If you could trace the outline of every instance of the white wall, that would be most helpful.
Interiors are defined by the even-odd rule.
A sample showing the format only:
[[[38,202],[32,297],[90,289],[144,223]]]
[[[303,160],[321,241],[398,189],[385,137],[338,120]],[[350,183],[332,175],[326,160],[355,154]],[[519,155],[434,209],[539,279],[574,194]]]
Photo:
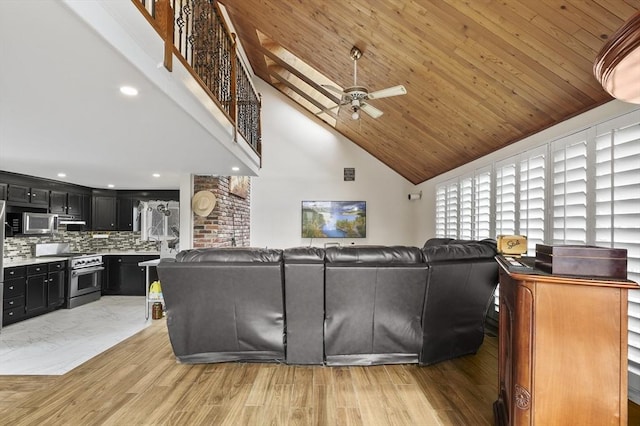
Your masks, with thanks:
[[[343,244],[422,245],[424,238],[415,233],[416,213],[420,204],[426,200],[409,201],[407,195],[416,190],[415,186],[331,128],[303,113],[298,106],[261,80],[257,79],[257,89],[262,95],[262,110],[263,166],[258,177],[252,177],[251,198],[251,246],[283,248],[305,245],[323,246],[325,242],[339,241]],[[301,238],[301,204],[302,200],[363,200],[367,202],[367,239],[315,239]],[[355,181],[346,183],[343,179],[343,170],[346,166],[355,168]],[[363,127],[372,118],[364,117]]]
[[[439,183],[467,174],[471,174],[474,170],[489,166],[497,161],[509,158],[520,153],[545,144],[558,138],[572,134],[599,123],[638,109],[638,105],[626,103],[615,100],[553,126],[545,130],[524,139],[451,171],[418,185],[416,188],[423,191],[423,198],[425,202],[420,204],[419,209],[416,213],[420,220],[416,221],[415,227],[416,233],[427,238],[435,237],[435,188]]]

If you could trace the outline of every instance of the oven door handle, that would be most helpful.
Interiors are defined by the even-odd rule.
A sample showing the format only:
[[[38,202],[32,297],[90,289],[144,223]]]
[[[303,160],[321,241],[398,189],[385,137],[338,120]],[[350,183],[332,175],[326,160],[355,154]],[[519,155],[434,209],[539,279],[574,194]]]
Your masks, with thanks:
[[[103,266],[96,266],[98,267],[83,268],[70,271],[72,272],[72,277],[77,277],[83,275],[85,275],[97,272],[102,271],[105,269]]]

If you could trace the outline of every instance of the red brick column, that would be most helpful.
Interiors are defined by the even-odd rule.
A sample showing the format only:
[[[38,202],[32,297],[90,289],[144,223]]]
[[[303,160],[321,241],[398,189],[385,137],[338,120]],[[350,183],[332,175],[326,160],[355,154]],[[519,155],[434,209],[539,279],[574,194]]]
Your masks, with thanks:
[[[235,240],[235,246],[249,246],[250,242],[250,191],[251,187],[249,179],[249,193],[245,199],[229,193],[229,184],[230,178],[226,176],[194,176],[194,194],[202,190],[208,190],[214,193],[217,200],[215,208],[206,218],[194,214],[193,248],[218,247],[232,247]]]

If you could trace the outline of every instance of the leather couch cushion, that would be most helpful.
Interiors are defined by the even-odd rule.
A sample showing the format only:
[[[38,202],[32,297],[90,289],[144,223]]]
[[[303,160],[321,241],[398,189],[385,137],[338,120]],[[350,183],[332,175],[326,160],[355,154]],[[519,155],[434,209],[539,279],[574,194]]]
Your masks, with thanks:
[[[444,245],[426,247],[422,249],[427,263],[453,260],[457,261],[478,259],[493,258],[497,253],[495,246],[489,243],[479,242],[468,242],[464,243],[452,243]]]
[[[424,244],[423,248],[442,245],[447,244],[452,241],[454,241],[454,239],[450,238],[432,238],[428,240]]]
[[[326,249],[326,263],[335,265],[345,263],[351,266],[354,264],[379,265],[390,266],[397,265],[424,264],[424,259],[420,249],[416,247],[400,246],[348,246],[344,247],[330,247]]]
[[[283,251],[280,249],[274,249],[243,247],[232,247],[230,248],[210,248],[186,250],[179,252],[176,256],[176,262],[206,262],[239,263],[246,262],[251,263],[255,262],[272,263],[277,263],[282,261],[282,255]]]
[[[325,259],[325,253],[324,249],[315,247],[296,247],[294,248],[288,248],[284,250],[283,255],[285,263],[302,263],[306,264],[317,263],[324,263]]]

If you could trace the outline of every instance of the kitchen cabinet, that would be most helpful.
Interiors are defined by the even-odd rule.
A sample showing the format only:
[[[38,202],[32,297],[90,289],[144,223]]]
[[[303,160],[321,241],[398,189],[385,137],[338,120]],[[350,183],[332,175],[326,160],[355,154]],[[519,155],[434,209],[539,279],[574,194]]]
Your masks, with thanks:
[[[139,266],[138,263],[149,260],[157,259],[159,255],[130,255],[114,256],[110,255],[103,257],[106,270],[103,283],[103,294],[110,295],[134,295],[145,296],[146,292],[146,280],[145,267]],[[157,273],[155,268],[151,268],[150,277],[151,281],[157,280]]]
[[[0,183],[0,200],[6,200],[7,194],[7,184]]]
[[[66,261],[58,261],[4,268],[5,278],[3,300],[3,325],[7,325],[57,309],[64,304],[66,277]]]
[[[118,218],[117,222],[119,231],[133,231],[133,212],[134,204],[137,206],[138,201],[131,197],[118,197]]]
[[[98,231],[103,231],[116,230],[117,218],[116,216],[117,212],[117,204],[115,196],[95,195],[92,198],[92,229]]]
[[[2,303],[3,303],[3,316],[2,320],[4,326],[18,321],[25,317],[25,308],[24,304],[25,298],[26,270],[25,266],[4,268],[4,291]]]
[[[67,214],[77,219],[85,219],[86,213],[83,208],[83,198],[86,197],[82,194],[69,192],[67,196]]]
[[[44,189],[33,188],[25,186],[10,184],[7,191],[7,201],[12,202],[17,204],[38,206],[41,207],[48,208],[49,204],[49,191]]]
[[[85,207],[84,202],[86,196],[82,194],[71,192],[51,191],[50,196],[50,213],[66,215],[78,220],[86,220],[86,215],[89,210],[89,207]]]
[[[45,310],[47,306],[47,276],[48,272],[46,264],[39,264],[37,265],[32,265],[27,267],[27,274],[25,292],[25,311],[27,315],[33,314]]]
[[[64,261],[60,262],[53,262],[48,264],[47,287],[47,308],[56,308],[62,306],[64,302],[65,292],[65,276],[66,266]]]
[[[640,288],[637,284],[630,281],[572,277],[540,273],[535,269],[525,272],[517,270],[500,260],[499,348],[498,357],[499,387],[498,399],[494,405],[495,424],[500,426],[567,425],[627,425],[627,320],[628,290]]]
[[[51,191],[50,194],[50,213],[59,214],[67,214],[67,192]]]
[[[21,203],[30,203],[30,188],[25,186],[17,185],[8,185],[7,198],[8,202],[9,201]]]

